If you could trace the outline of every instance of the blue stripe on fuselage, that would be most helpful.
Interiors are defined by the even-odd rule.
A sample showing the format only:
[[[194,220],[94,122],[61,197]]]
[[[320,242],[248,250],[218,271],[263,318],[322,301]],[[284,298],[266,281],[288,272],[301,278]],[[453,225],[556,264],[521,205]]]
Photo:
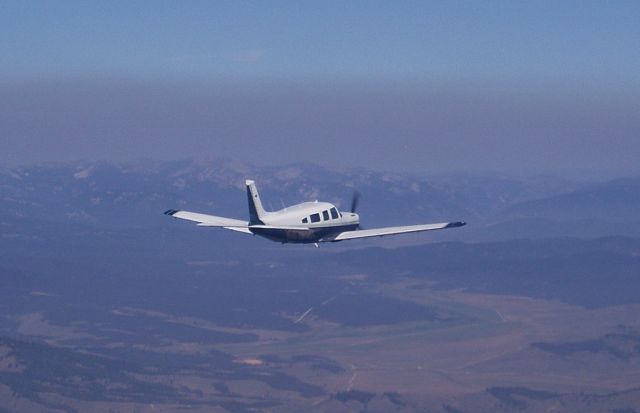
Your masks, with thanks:
[[[257,235],[264,237],[273,241],[285,243],[315,243],[329,235],[357,229],[358,224],[350,224],[346,225],[340,225],[328,227],[321,227],[297,230],[293,229],[259,228],[255,228],[249,227],[250,231]]]

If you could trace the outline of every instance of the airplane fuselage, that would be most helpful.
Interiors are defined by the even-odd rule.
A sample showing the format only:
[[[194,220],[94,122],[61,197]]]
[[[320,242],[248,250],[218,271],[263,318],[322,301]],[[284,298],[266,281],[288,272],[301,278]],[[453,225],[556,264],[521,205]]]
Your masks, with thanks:
[[[359,216],[355,213],[339,211],[333,204],[322,202],[305,202],[276,211],[263,213],[260,217],[260,223],[249,225],[249,229],[252,233],[277,242],[288,243],[316,243],[334,234],[358,229],[359,223]]]

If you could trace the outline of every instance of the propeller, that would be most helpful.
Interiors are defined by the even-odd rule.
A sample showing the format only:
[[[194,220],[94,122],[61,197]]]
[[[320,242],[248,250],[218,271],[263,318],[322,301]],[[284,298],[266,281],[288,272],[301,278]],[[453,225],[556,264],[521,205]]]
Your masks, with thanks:
[[[352,198],[350,212],[354,214],[357,208],[360,197],[360,193],[358,191],[354,191]]]
[[[360,192],[356,190],[355,189],[352,196],[350,212],[355,213],[359,202],[360,196]],[[363,227],[359,224],[358,224],[356,229],[363,229]]]

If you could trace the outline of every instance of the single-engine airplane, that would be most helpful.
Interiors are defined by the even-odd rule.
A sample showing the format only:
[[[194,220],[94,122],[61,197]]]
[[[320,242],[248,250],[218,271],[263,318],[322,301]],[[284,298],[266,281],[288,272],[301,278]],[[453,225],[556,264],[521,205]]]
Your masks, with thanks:
[[[390,227],[371,229],[360,229],[359,215],[355,212],[359,198],[358,192],[354,194],[349,212],[338,211],[336,207],[330,203],[322,202],[307,202],[284,208],[278,211],[270,212],[264,210],[254,180],[246,180],[249,211],[249,221],[240,220],[205,214],[173,209],[167,210],[164,214],[177,218],[197,222],[197,226],[210,227],[219,227],[230,230],[244,233],[258,235],[277,242],[286,243],[314,243],[317,247],[319,242],[334,242],[371,237],[375,237],[459,227],[466,225],[465,221]]]

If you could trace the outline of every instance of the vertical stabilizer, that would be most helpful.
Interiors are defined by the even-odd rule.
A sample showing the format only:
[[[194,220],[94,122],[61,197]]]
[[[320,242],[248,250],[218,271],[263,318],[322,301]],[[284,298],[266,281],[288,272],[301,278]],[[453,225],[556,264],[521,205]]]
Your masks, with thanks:
[[[249,225],[264,225],[263,219],[265,212],[254,181],[252,180],[246,180],[245,183],[247,187],[247,191],[249,212]]]

